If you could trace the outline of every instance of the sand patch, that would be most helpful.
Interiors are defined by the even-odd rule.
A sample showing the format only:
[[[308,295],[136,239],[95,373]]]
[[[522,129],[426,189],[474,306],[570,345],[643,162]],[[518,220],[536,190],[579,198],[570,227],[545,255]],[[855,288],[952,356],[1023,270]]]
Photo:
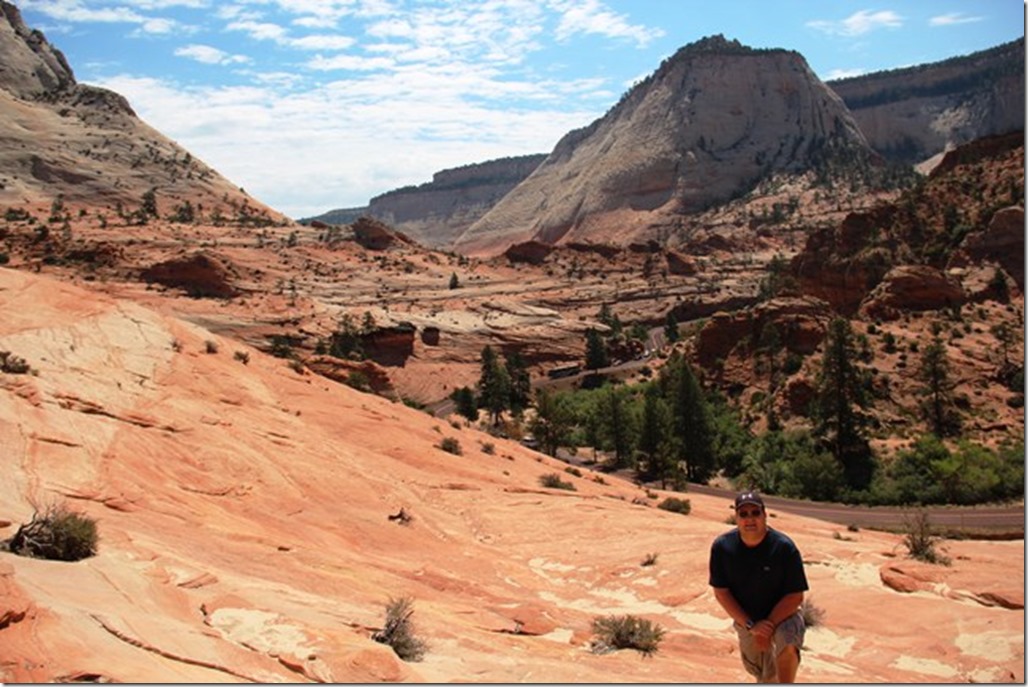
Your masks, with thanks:
[[[804,641],[804,648],[812,652],[837,658],[842,658],[848,655],[856,641],[856,637],[842,637],[827,628],[819,627],[806,630]]]
[[[928,675],[945,678],[949,678],[956,677],[958,673],[955,669],[948,665],[931,659],[924,659],[903,655],[894,661],[890,666],[898,669]]]
[[[1011,641],[1009,637],[999,632],[988,632],[977,634],[958,634],[954,644],[965,654],[999,662],[1013,659],[1016,655],[1011,647]]]
[[[315,653],[308,636],[301,628],[281,621],[281,617],[276,614],[253,609],[229,608],[222,608],[212,612],[208,618],[209,625],[221,631],[228,639],[253,650],[273,656],[284,655],[305,656]]]

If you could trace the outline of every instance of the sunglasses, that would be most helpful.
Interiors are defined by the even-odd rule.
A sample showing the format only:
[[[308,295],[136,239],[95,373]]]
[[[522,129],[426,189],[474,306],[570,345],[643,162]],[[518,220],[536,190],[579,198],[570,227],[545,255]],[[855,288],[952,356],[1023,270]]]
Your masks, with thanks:
[[[753,510],[743,510],[737,511],[737,516],[741,518],[755,518],[760,516],[763,511],[759,509]]]

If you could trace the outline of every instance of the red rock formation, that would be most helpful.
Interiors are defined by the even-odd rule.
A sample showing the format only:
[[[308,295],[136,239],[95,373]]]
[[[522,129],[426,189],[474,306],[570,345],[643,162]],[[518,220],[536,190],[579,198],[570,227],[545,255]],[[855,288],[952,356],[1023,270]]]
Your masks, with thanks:
[[[143,281],[159,283],[172,288],[183,288],[190,296],[199,297],[232,298],[240,294],[232,284],[228,269],[221,260],[205,253],[196,253],[186,257],[169,260],[152,266],[141,273]]]
[[[935,310],[962,306],[966,297],[960,285],[947,277],[940,271],[931,267],[920,265],[901,265],[890,270],[881,282],[865,299],[860,308],[861,315],[867,319],[896,320],[903,311],[914,311]]]

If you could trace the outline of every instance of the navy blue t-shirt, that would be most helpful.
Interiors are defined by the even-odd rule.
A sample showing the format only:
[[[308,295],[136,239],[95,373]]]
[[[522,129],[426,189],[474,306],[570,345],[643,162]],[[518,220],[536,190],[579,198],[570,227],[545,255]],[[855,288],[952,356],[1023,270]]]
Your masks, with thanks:
[[[758,621],[767,618],[779,600],[787,594],[806,591],[808,586],[801,556],[798,549],[789,537],[769,527],[766,536],[760,544],[752,548],[744,545],[737,529],[725,533],[716,538],[711,547],[709,584],[713,587],[729,589],[738,603],[754,621]]]

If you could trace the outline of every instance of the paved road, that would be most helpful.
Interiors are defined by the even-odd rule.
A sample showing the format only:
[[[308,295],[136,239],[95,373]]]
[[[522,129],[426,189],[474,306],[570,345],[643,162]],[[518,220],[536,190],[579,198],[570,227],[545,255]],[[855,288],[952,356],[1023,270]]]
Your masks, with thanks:
[[[842,504],[802,501],[770,496],[766,496],[765,500],[770,511],[779,510],[840,524],[883,529],[902,529],[916,508],[851,506]],[[1023,504],[1012,506],[979,506],[969,507],[947,506],[931,506],[926,508],[931,525],[944,529],[952,528],[963,530],[1004,533],[1025,532],[1025,513]],[[690,483],[689,490],[696,493],[725,496],[727,509],[731,504],[735,493],[728,490]]]

